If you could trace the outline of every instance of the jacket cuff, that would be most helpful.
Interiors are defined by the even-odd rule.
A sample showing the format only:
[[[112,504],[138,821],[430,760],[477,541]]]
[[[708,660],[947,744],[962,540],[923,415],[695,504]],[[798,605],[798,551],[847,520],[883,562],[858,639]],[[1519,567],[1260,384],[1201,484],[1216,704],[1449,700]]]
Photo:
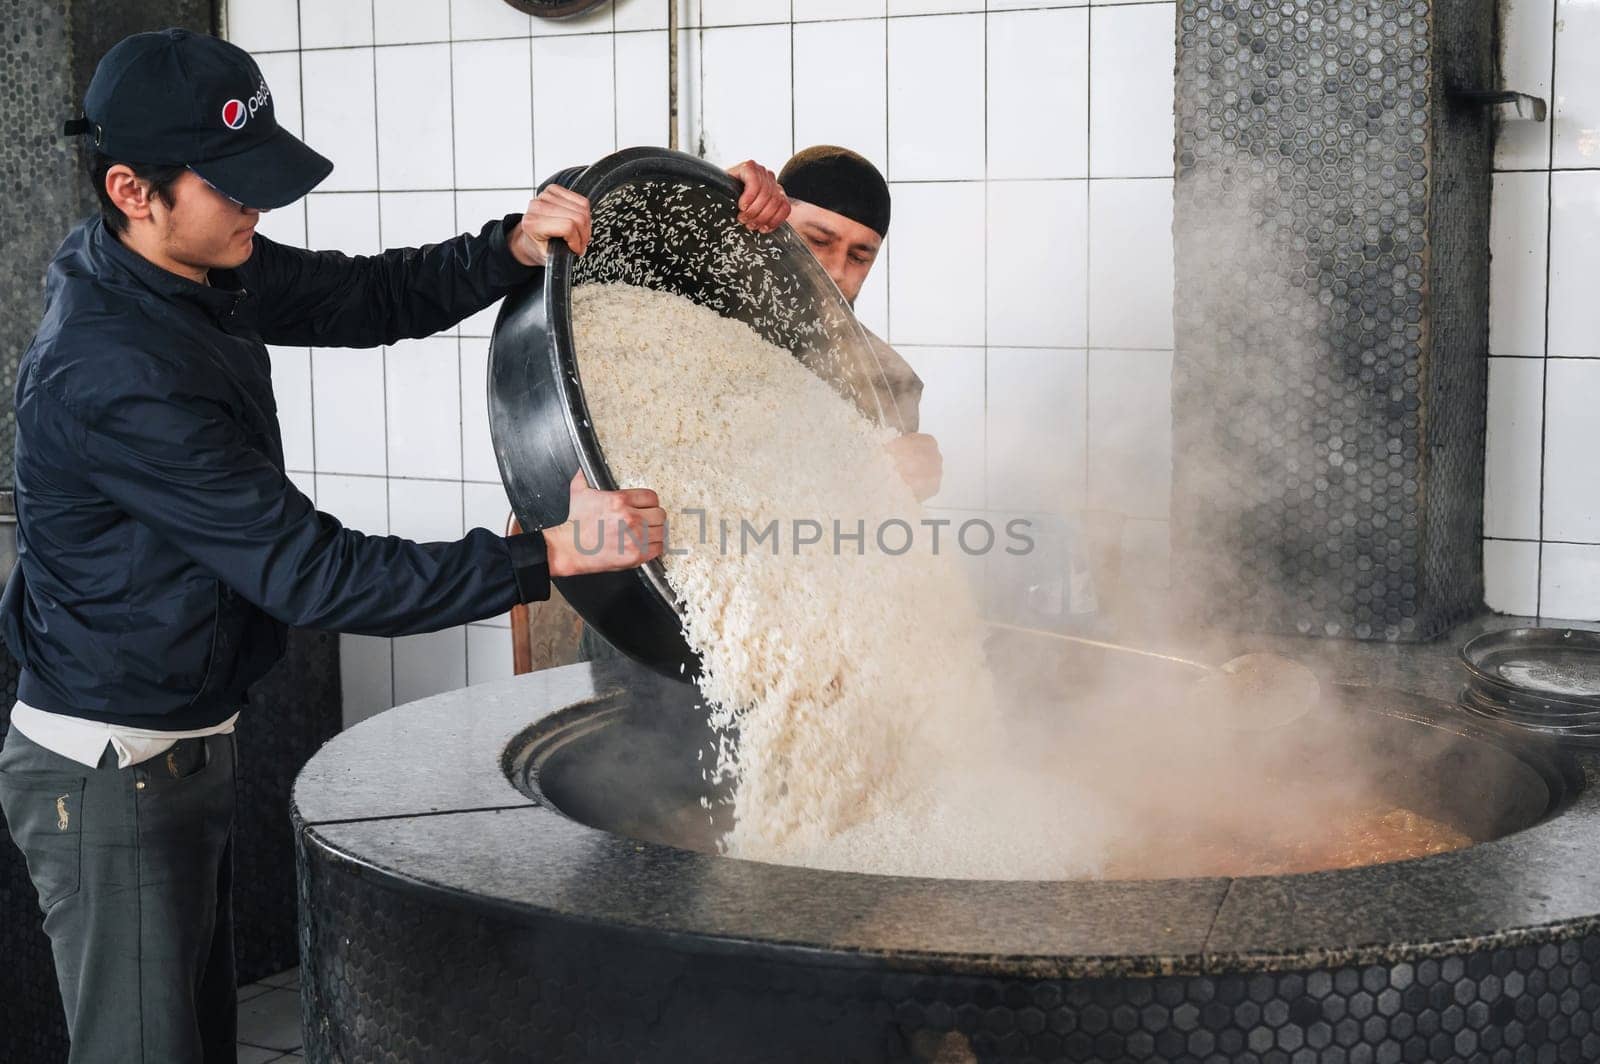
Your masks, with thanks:
[[[486,228],[490,236],[492,253],[490,261],[490,283],[498,288],[511,289],[519,287],[540,271],[541,267],[525,265],[516,258],[510,249],[509,238],[524,216],[520,213],[506,215],[496,223],[491,222]]]
[[[545,539],[541,530],[507,537],[505,541],[511,557],[519,603],[527,603],[547,600],[550,596],[550,576],[547,561]]]

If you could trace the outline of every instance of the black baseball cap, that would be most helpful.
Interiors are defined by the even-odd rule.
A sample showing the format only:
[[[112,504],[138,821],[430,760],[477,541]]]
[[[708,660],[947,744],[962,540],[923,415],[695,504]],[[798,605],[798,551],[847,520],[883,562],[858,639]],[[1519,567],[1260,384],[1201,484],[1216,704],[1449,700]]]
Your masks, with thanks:
[[[99,152],[121,162],[187,166],[220,192],[243,205],[264,210],[286,206],[305,195],[329,175],[334,165],[276,122],[272,95],[256,63],[247,52],[219,38],[175,28],[132,35],[119,42],[100,60],[84,98],[84,117],[66,123],[65,133],[89,135]]]

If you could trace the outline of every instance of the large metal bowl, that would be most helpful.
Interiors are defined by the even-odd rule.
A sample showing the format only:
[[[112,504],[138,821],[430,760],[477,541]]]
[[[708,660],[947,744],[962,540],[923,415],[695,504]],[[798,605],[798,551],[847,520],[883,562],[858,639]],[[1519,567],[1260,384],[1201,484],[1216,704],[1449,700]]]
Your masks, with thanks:
[[[801,238],[787,225],[768,235],[751,232],[736,221],[739,185],[731,176],[692,156],[657,148],[632,148],[550,179],[590,199],[593,212],[593,239],[584,257],[575,256],[562,244],[552,244],[549,266],[535,282],[505,300],[495,326],[489,361],[490,426],[502,479],[523,528],[546,528],[567,520],[570,478],[580,467],[591,485],[609,490],[618,486],[600,445],[586,402],[571,320],[572,289],[586,283],[623,282],[676,293],[749,325],[765,339],[786,350],[860,404],[873,401],[853,381],[869,380],[875,360],[869,340],[841,295]],[[561,579],[556,586],[588,623],[627,655],[665,675],[694,677],[700,662],[684,641],[674,596],[659,562],[634,571]],[[892,422],[892,414],[877,410],[881,421]]]

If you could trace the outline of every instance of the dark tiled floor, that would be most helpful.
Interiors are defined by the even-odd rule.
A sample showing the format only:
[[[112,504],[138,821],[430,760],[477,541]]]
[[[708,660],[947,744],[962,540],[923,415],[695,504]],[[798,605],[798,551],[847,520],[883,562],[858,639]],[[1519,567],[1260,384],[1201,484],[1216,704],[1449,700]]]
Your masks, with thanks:
[[[299,1052],[302,1045],[298,985],[298,969],[291,969],[239,989],[238,1032],[238,1064],[268,1064],[272,1062],[291,1063],[305,1059]]]

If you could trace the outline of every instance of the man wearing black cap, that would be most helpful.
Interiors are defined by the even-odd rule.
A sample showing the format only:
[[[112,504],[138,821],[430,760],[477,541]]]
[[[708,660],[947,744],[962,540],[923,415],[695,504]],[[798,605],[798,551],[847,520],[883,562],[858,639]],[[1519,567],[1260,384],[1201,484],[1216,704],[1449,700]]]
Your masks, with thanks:
[[[89,136],[102,216],[73,229],[48,269],[44,319],[17,372],[15,466],[19,561],[0,602],[0,631],[22,667],[12,725],[0,758],[0,804],[36,887],[52,945],[72,1042],[71,1063],[233,1061],[235,1001],[230,896],[235,721],[247,690],[283,653],[286,624],[390,636],[448,628],[548,596],[549,577],[637,565],[659,555],[664,514],[650,490],[594,491],[575,475],[567,525],[506,538],[478,528],[458,542],[423,544],[345,530],[286,480],[266,344],[370,347],[438,332],[533,279],[553,239],[582,254],[591,236],[588,203],[554,186],[517,214],[439,244],[358,258],[286,248],[253,233],[261,211],[292,203],[329,175],[331,163],[276,125],[270,89],[247,53],[214,38],[171,30],[128,37],[102,59],[71,132]],[[789,207],[771,174],[749,162],[733,170],[744,182],[740,219],[766,232],[782,223]],[[598,524],[627,551],[585,555],[573,541],[576,523]]]
[[[853,308],[889,229],[891,203],[888,185],[874,165],[858,153],[838,146],[818,145],[799,152],[780,170],[779,181],[793,206],[788,222],[802,236]],[[942,475],[942,459],[934,438],[919,431],[922,383],[908,363],[886,343],[867,330],[881,375],[873,378],[857,394],[873,396],[888,416],[888,423],[904,431],[889,447],[902,476],[922,500],[937,493]]]

